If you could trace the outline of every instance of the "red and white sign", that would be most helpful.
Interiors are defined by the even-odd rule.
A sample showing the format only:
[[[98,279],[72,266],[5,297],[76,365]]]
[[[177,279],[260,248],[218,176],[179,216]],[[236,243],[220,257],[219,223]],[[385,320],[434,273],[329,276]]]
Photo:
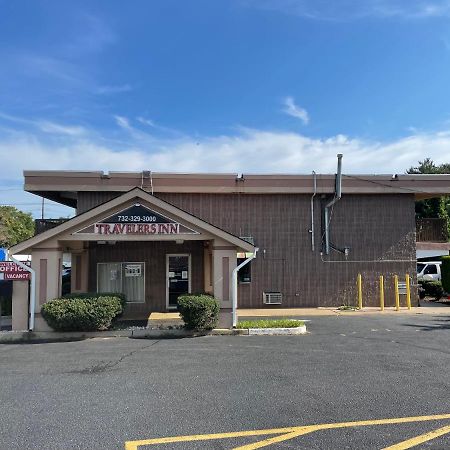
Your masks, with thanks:
[[[0,262],[0,280],[31,280],[31,273],[25,270],[14,262],[6,262],[2,261],[4,262]],[[23,263],[30,266],[30,262]]]

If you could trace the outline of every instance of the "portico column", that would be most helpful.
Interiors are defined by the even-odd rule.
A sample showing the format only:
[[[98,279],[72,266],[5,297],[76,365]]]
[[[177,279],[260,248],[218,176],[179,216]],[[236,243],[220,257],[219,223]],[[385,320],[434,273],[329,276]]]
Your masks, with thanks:
[[[236,247],[221,243],[220,241],[215,240],[212,247],[213,277],[212,284],[214,297],[218,299],[220,302],[221,309],[231,309],[232,305],[231,282],[231,278],[233,270],[236,266],[237,262],[237,252]]]
[[[36,275],[36,302],[35,313],[39,313],[42,305],[49,300],[60,297],[61,293],[62,249],[59,247],[50,247],[46,248],[33,248],[31,252],[32,258],[32,267],[35,271]],[[36,331],[48,330],[47,326],[39,316],[36,316],[35,327]]]
[[[29,315],[28,304],[28,281],[20,281],[18,280],[13,282],[12,299],[12,331],[27,330],[28,328],[28,319]]]
[[[71,254],[71,293],[80,292],[88,292],[88,250],[73,250]]]

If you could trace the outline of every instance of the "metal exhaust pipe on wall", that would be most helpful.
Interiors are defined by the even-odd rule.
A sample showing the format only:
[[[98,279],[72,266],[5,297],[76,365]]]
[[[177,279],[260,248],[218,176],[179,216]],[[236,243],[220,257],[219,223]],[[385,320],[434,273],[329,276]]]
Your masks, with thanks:
[[[324,210],[325,242],[325,253],[327,256],[330,252],[330,244],[329,227],[330,223],[329,212],[330,208],[338,201],[341,199],[342,191],[342,162],[343,154],[337,154],[338,161],[337,166],[337,172],[335,180],[335,195],[333,199],[326,205]]]

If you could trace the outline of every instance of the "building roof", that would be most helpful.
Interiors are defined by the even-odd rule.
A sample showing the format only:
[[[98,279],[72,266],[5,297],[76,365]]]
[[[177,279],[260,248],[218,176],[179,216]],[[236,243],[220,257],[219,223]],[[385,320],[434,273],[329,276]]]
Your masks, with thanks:
[[[149,192],[214,193],[270,194],[312,194],[314,190],[314,175],[254,174],[233,174],[227,173],[201,174],[165,173],[145,171],[139,172],[66,171],[24,171],[25,190],[72,207],[76,207],[78,192],[95,192],[106,191],[123,193],[137,186]],[[342,194],[405,194],[414,195],[416,200],[450,194],[450,174],[440,175],[363,175],[343,174],[342,183]],[[335,186],[335,174],[316,174],[317,194],[333,194]]]
[[[60,242],[72,243],[78,241],[110,241],[123,240],[134,241],[159,240],[163,241],[184,240],[206,240],[217,239],[234,246],[241,251],[248,252],[255,252],[255,246],[247,241],[205,221],[181,209],[138,188],[133,188],[120,196],[95,207],[55,227],[13,246],[10,250],[11,254],[25,253],[48,242],[56,240]],[[97,234],[88,227],[94,228],[94,224],[135,204],[137,200],[144,205],[150,207],[159,214],[167,214],[174,220],[181,223],[185,227],[189,227],[193,234],[182,231],[176,234],[156,235],[145,235],[141,234],[122,236],[112,234],[102,235]]]

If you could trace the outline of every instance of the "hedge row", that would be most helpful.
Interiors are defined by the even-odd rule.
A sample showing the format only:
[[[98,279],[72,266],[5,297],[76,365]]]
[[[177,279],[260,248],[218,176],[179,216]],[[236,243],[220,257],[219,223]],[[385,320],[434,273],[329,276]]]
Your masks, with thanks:
[[[441,272],[442,286],[445,292],[450,293],[450,256],[443,256],[441,260],[442,260],[441,268]]]
[[[441,299],[444,293],[444,290],[440,281],[422,281],[418,283],[422,286],[423,292],[423,298],[427,296],[432,297],[437,300]]]
[[[111,325],[114,319],[118,317],[123,311],[123,300],[118,294],[103,295],[105,294],[82,294],[78,296],[71,295],[70,297],[55,299],[43,304],[41,310],[42,316],[50,327],[57,331],[100,331],[108,329]]]
[[[68,299],[80,298],[83,299],[89,298],[90,299],[102,297],[115,297],[119,298],[123,311],[125,308],[126,302],[126,298],[125,294],[121,293],[105,292],[96,293],[98,292],[88,292],[82,293],[84,292],[80,293],[70,293],[63,296],[63,298]]]
[[[210,330],[216,327],[219,317],[219,312],[220,308],[219,303],[215,298],[207,294],[190,294],[179,296],[177,301],[178,309],[187,329],[202,330]]]

